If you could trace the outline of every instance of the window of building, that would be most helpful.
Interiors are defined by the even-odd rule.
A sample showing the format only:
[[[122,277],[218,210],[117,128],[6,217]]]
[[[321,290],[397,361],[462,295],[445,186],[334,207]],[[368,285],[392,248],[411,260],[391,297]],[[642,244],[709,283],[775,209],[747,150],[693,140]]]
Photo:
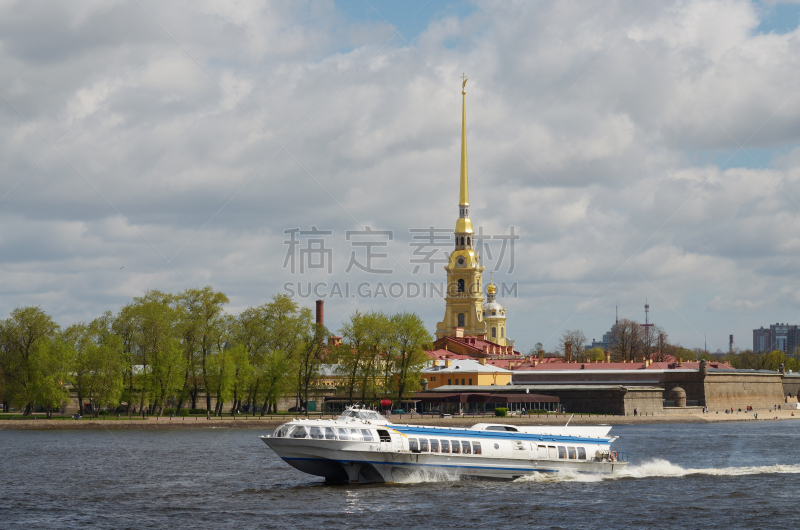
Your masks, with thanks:
[[[465,244],[470,245],[470,237],[467,237],[467,243]]]
[[[451,383],[451,379],[448,378],[447,383],[449,385],[453,384]]]
[[[491,334],[492,338],[495,338],[496,336],[496,327],[492,327],[491,330]]]
[[[465,284],[464,279],[459,279],[458,282],[458,292],[464,292],[465,288]]]
[[[469,378],[469,385],[472,385],[473,383],[473,382],[472,378]]]
[[[461,380],[461,384],[462,386],[465,385],[465,379],[462,378]]]
[[[504,327],[499,328],[501,329],[500,334],[501,338],[504,338]]]
[[[465,325],[465,316],[463,313],[459,313],[457,317],[458,323],[458,327],[464,327]]]

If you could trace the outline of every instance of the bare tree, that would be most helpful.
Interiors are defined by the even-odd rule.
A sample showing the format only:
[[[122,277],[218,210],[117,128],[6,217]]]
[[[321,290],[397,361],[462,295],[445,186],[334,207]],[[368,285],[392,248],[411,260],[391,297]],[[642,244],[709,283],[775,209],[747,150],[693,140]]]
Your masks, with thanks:
[[[584,344],[586,343],[587,339],[584,333],[580,330],[566,330],[562,335],[559,341],[559,352],[567,358],[566,345],[571,343],[571,360],[581,362],[584,360]]]
[[[642,329],[639,323],[633,320],[625,319],[621,319],[612,327],[611,348],[612,360],[617,361],[632,361],[642,355]]]
[[[642,355],[646,358],[658,362],[664,361],[666,356],[665,348],[668,344],[668,335],[661,326],[654,325],[648,328],[643,328],[641,337],[642,345]]]

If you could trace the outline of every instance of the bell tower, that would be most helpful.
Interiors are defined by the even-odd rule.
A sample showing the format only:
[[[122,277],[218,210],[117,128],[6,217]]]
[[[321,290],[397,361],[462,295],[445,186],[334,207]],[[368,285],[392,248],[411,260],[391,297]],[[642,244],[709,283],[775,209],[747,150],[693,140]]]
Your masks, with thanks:
[[[448,264],[445,268],[447,275],[447,284],[445,296],[446,307],[443,321],[438,323],[436,333],[437,338],[456,335],[456,328],[462,328],[465,336],[486,336],[486,324],[482,321],[483,303],[483,294],[482,273],[484,269],[480,264],[480,256],[474,249],[474,233],[469,213],[468,172],[465,97],[465,87],[467,80],[465,74],[462,78],[462,123],[459,214],[454,232],[454,249],[450,254]]]

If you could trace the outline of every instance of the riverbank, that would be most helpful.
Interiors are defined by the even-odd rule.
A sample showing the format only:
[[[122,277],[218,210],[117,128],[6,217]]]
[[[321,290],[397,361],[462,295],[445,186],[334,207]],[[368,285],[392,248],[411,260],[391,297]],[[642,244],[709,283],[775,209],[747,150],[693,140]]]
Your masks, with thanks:
[[[563,425],[569,420],[571,425],[584,425],[605,424],[612,425],[635,424],[706,423],[738,421],[755,421],[800,420],[800,411],[795,411],[794,417],[791,411],[757,411],[758,419],[751,413],[740,412],[731,414],[717,413],[675,415],[635,416],[577,415],[570,419],[570,415],[515,416],[506,418],[462,416],[447,418],[414,415],[392,416],[392,422],[416,425],[433,425],[449,427],[469,427],[477,423],[499,423],[519,425]],[[75,420],[69,419],[0,419],[0,430],[10,430],[109,429],[205,429],[209,428],[224,429],[253,429],[270,430],[292,419],[292,417],[266,418],[239,415],[235,419],[229,416],[219,418],[191,417],[159,418],[151,417],[147,419],[105,416],[100,418]]]

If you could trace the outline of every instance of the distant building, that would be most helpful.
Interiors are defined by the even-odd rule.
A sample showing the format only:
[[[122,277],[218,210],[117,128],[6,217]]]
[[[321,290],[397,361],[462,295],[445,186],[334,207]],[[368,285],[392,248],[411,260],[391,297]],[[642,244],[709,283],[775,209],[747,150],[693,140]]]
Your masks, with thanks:
[[[753,352],[767,352],[779,350],[791,355],[800,345],[800,326],[796,325],[782,324],[778,323],[766,328],[762,327],[758,329],[753,329]]]

